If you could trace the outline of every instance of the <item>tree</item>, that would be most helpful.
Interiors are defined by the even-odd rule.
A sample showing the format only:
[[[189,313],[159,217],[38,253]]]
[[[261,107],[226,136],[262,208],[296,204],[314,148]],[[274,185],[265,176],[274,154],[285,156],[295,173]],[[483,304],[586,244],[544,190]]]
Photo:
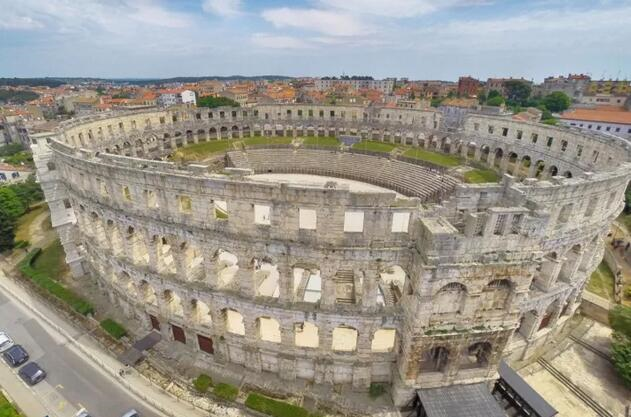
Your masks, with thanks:
[[[499,91],[495,90],[490,90],[487,97],[487,100],[490,99],[497,97],[501,97],[501,93]]]
[[[614,367],[627,386],[631,387],[631,307],[620,305],[616,305],[609,313],[609,321],[614,332],[612,336],[612,359]]]
[[[612,356],[611,356],[614,367],[619,375],[627,386],[631,388],[631,339],[628,338],[617,332],[613,334],[612,341]]]
[[[571,99],[564,92],[556,91],[544,97],[542,101],[548,110],[552,112],[560,112],[565,110],[569,108],[571,103]]]
[[[213,108],[225,106],[236,107],[240,107],[239,103],[229,98],[225,97],[216,97],[208,96],[206,97],[202,97],[197,100],[197,107],[204,107]]]
[[[531,93],[531,87],[526,81],[520,80],[509,80],[504,82],[504,88],[507,100],[516,104],[525,104],[529,97]]]
[[[25,209],[24,205],[20,199],[12,189],[8,187],[0,187],[0,208],[10,220],[10,221],[14,221],[20,216],[24,213]]]
[[[11,219],[11,217],[7,211],[2,207],[0,207],[0,252],[13,248],[15,234],[14,230],[15,226],[15,221]]]
[[[498,107],[502,105],[505,101],[503,97],[501,96],[496,96],[489,99],[488,99],[486,104],[490,106],[496,106]]]
[[[484,104],[487,99],[486,93],[482,92],[478,95],[478,98],[479,104]]]

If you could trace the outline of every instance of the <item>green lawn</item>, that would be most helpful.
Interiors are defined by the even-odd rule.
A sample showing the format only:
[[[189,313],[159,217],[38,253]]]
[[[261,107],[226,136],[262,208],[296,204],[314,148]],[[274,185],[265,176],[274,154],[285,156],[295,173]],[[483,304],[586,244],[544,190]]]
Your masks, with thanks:
[[[127,335],[127,332],[125,328],[117,322],[108,318],[100,322],[100,326],[109,334],[115,339],[118,340]]]
[[[256,137],[247,138],[240,140],[247,146],[260,145],[283,144],[290,144],[292,141],[292,137],[275,136],[271,137],[265,137],[260,136]]]
[[[614,277],[612,272],[603,260],[599,265],[597,269],[593,272],[587,286],[587,290],[595,294],[613,301],[614,299]]]
[[[336,137],[324,136],[308,136],[304,138],[303,144],[307,145],[311,145],[327,147],[340,147],[340,141]]]
[[[406,150],[402,155],[406,157],[422,160],[441,166],[449,168],[457,166],[461,164],[460,158],[450,155],[428,151],[421,149],[415,148]]]
[[[0,417],[22,417],[22,415],[18,413],[18,411],[14,408],[12,404],[10,404],[6,398],[0,393]]]
[[[388,153],[395,149],[396,145],[390,143],[373,141],[360,141],[362,142],[355,143],[352,147],[353,149],[357,149],[375,152]]]
[[[65,272],[67,267],[65,261],[65,255],[59,238],[47,247],[43,249],[33,262],[32,266],[35,272],[46,274],[51,278],[55,280],[59,280],[61,274]]]
[[[172,157],[174,160],[191,161],[197,161],[205,159],[215,153],[224,152],[233,147],[234,140],[213,140],[206,142],[202,142],[186,146],[178,149],[173,152]]]
[[[494,183],[499,181],[500,177],[494,170],[488,169],[476,169],[465,172],[464,177],[466,183],[471,183],[475,184],[482,183]]]

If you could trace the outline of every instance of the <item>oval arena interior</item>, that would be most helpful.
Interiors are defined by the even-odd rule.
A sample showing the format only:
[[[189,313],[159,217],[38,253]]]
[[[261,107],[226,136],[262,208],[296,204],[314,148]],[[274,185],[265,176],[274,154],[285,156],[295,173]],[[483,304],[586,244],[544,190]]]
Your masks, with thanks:
[[[228,363],[241,365],[244,372],[267,373],[280,381],[301,379],[318,384],[340,384],[364,391],[373,383],[389,383],[395,404],[406,404],[416,389],[495,379],[499,361],[526,359],[556,334],[578,307],[586,281],[603,257],[603,237],[622,207],[625,188],[631,174],[631,148],[625,140],[502,117],[468,115],[462,130],[446,132],[438,111],[348,106],[315,106],[294,104],[212,109],[192,108],[103,114],[64,122],[57,131],[32,137],[35,162],[68,262],[75,276],[90,275],[124,314],[162,332],[163,339],[183,344],[210,367]],[[308,145],[299,140],[305,136],[335,136],[383,142],[458,156],[465,166],[488,166],[503,175],[498,183],[466,184],[459,170],[441,168],[396,152],[380,153],[349,146],[328,147]],[[188,164],[165,158],[186,145],[226,139],[234,146],[203,161]],[[248,145],[245,137],[292,137],[290,144]]]

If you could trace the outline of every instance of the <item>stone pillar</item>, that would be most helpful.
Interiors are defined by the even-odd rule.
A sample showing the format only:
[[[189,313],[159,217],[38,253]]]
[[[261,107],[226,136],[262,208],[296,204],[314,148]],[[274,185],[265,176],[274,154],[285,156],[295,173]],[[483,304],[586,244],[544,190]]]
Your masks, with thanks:
[[[286,265],[278,265],[279,279],[279,301],[282,303],[290,303],[294,301],[293,292],[293,270],[290,266]]]
[[[245,297],[250,298],[254,298],[256,294],[256,289],[254,283],[254,271],[250,261],[253,257],[249,254],[245,254],[238,257],[238,264],[239,268],[235,277],[239,286],[240,293]]]
[[[190,281],[190,273],[185,251],[181,246],[182,244],[181,242],[175,241],[171,247],[171,251],[175,264],[176,274],[179,279],[183,281]]]
[[[321,270],[322,287],[320,304],[323,309],[327,310],[333,309],[335,305],[335,301],[336,297],[335,292],[334,271],[332,268],[324,266]]]
[[[210,289],[216,289],[218,285],[218,274],[216,262],[214,262],[213,257],[214,250],[203,247],[203,266],[205,277],[205,281]]]
[[[557,280],[563,264],[562,260],[556,259],[546,259],[542,264],[540,274],[542,274],[538,277],[537,282],[542,289],[546,291],[550,289]]]
[[[362,305],[363,309],[368,310],[374,309],[376,307],[377,291],[379,279],[379,275],[377,271],[369,270],[367,271],[363,271],[364,276],[362,288]]]
[[[472,158],[476,161],[480,161],[481,159],[481,149],[480,147],[476,147],[474,153],[474,157]]]
[[[508,165],[509,163],[509,159],[508,155],[503,155],[500,162],[500,171],[503,175],[503,173],[507,172]]]
[[[147,247],[149,258],[149,268],[154,271],[158,273],[163,272],[164,268],[164,264],[162,258],[162,253],[160,237],[158,236],[154,239],[148,231],[145,235],[145,239]]]

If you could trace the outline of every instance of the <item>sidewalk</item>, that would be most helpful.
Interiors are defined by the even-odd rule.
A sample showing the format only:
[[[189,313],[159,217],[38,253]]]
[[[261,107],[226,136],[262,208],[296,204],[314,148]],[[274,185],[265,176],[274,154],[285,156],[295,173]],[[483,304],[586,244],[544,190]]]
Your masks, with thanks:
[[[53,335],[60,337],[66,340],[70,349],[83,358],[102,374],[108,377],[113,384],[122,385],[140,401],[164,416],[176,417],[187,416],[185,417],[205,416],[209,414],[195,408],[191,404],[180,401],[166,393],[134,370],[129,374],[122,378],[117,374],[123,365],[115,359],[111,357],[88,335],[78,330],[63,319],[53,310],[41,303],[8,277],[0,269],[0,290],[11,296],[40,320],[40,324]],[[8,387],[4,387],[16,402],[29,416],[45,416],[48,412],[41,409],[35,409],[38,403],[27,397],[17,389],[15,395]],[[28,407],[34,407],[30,411]]]

